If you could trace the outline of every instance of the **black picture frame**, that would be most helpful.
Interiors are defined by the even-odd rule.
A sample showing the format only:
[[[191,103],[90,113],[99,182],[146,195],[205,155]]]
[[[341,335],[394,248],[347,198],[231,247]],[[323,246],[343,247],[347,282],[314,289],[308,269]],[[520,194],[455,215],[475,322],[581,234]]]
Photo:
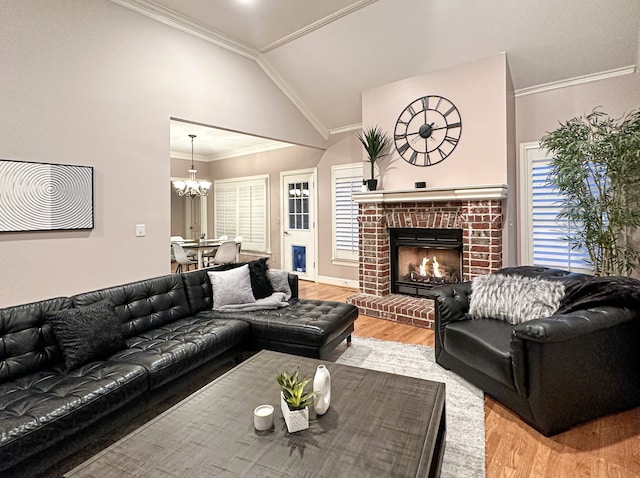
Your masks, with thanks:
[[[94,228],[93,183],[93,166],[83,166],[0,159],[0,233],[13,232],[71,230],[90,230]]]

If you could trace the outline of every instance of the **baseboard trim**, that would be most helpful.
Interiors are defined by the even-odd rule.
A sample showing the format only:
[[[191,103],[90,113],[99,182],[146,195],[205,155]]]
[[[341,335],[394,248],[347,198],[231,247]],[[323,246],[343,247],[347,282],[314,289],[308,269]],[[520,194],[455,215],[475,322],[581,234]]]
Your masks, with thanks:
[[[353,288],[358,290],[359,285],[357,280],[352,280],[346,279],[327,276],[320,276],[320,274],[317,278],[317,282],[324,284],[339,286]]]

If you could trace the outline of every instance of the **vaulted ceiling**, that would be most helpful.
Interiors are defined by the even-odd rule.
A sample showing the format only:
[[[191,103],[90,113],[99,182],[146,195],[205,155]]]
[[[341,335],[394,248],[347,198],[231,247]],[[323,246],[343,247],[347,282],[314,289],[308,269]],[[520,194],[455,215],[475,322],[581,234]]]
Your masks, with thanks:
[[[257,61],[274,82],[284,91],[322,134],[346,129],[361,122],[361,94],[363,90],[397,80],[420,75],[462,63],[506,52],[516,92],[524,92],[541,85],[599,73],[628,71],[637,65],[640,33],[640,0],[473,0],[111,0],[117,3]]]

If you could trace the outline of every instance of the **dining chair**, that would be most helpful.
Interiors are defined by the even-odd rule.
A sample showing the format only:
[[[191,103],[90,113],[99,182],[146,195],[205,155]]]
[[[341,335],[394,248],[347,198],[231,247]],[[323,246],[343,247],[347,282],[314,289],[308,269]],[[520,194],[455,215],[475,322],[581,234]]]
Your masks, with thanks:
[[[237,261],[237,246],[235,241],[225,241],[217,248],[215,255],[212,260],[212,264],[215,265],[233,263]]]
[[[181,244],[185,242],[188,242],[181,236],[171,236],[170,239],[171,243],[177,242]],[[197,251],[191,250],[185,250],[187,257],[192,258],[196,257],[197,255]],[[172,249],[172,261],[176,260],[175,259],[173,251],[173,247]]]
[[[197,265],[197,262],[192,260],[188,258],[186,253],[183,247],[179,243],[175,242],[171,244],[173,249],[175,259],[178,264],[176,269],[176,273],[179,273],[183,271],[183,266],[186,266],[186,270],[188,271],[191,265]]]
[[[213,264],[212,260],[215,256],[218,248],[217,247],[213,249],[204,250],[202,254],[203,260],[204,263],[208,266]],[[222,235],[218,237],[217,241],[219,242],[223,242],[229,240],[227,235]]]
[[[240,255],[242,246],[243,236],[239,235],[240,236],[236,236],[234,240],[236,244],[237,247],[236,262],[240,262]]]

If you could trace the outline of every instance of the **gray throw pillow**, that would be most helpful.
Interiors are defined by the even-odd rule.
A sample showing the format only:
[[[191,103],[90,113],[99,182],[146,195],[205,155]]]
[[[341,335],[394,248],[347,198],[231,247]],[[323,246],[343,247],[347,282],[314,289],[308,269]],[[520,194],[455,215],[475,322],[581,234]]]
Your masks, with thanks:
[[[68,371],[93,361],[106,358],[113,353],[126,347],[121,327],[121,322],[115,311],[112,301],[108,299],[90,305],[53,312],[47,316],[46,321],[51,324],[56,340],[61,348],[65,363],[65,367]]]
[[[273,288],[274,292],[281,292],[285,293],[285,302],[291,299],[292,292],[289,284],[288,277],[289,273],[287,271],[275,270],[267,270],[267,276],[269,279]]]
[[[246,264],[240,267],[224,271],[208,271],[209,278],[212,286],[213,294],[213,311],[225,305],[254,303],[256,300],[253,294],[251,284],[249,266]]]
[[[492,274],[477,277],[473,280],[469,314],[475,319],[486,318],[499,319],[515,325],[526,321],[553,315],[558,308],[565,292],[564,285],[558,281],[550,281],[538,278]]]

